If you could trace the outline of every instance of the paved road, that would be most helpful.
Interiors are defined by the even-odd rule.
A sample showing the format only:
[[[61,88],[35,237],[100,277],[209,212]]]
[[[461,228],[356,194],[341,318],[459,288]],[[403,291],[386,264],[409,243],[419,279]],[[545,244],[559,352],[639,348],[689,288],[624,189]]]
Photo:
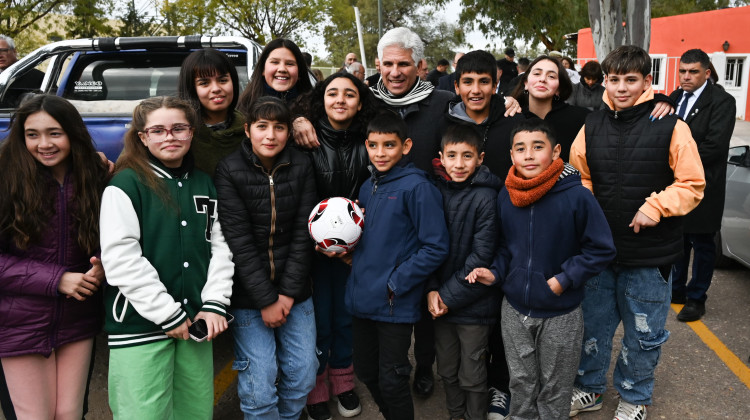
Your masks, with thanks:
[[[745,419],[750,405],[750,270],[735,264],[732,268],[716,270],[706,307],[708,314],[700,321],[688,324],[677,322],[675,317],[679,307],[675,305],[666,324],[672,335],[663,348],[662,358],[657,369],[653,405],[649,411],[649,419],[681,420],[716,419]],[[242,419],[236,392],[236,380],[228,366],[232,359],[231,340],[226,336],[215,342],[215,354],[216,390],[222,392],[218,395],[214,413],[217,420]],[[97,340],[97,355],[89,402],[90,403],[89,420],[111,420],[107,402],[107,382],[106,378],[108,355],[103,334]],[[442,387],[438,379],[435,393],[429,400],[415,400],[416,419],[431,420],[447,417]],[[581,414],[574,419],[582,420],[610,420],[617,404],[616,392],[610,390],[605,394],[604,407],[598,412]],[[381,418],[362,384],[357,384],[357,390],[362,397],[363,412],[358,418],[364,420]],[[750,144],[750,122],[739,121],[734,130],[733,145]],[[331,403],[331,409],[335,414],[335,403]],[[6,419],[0,414],[0,420]]]

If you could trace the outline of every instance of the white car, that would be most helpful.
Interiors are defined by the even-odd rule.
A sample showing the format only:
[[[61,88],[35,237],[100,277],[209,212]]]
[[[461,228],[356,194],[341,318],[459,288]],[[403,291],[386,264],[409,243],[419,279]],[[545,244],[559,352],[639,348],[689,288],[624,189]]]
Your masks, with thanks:
[[[717,253],[717,266],[726,266],[732,259],[750,268],[750,146],[744,145],[735,147],[729,149],[727,170],[725,207],[723,213],[721,230],[717,237],[717,247],[720,247],[720,254]]]

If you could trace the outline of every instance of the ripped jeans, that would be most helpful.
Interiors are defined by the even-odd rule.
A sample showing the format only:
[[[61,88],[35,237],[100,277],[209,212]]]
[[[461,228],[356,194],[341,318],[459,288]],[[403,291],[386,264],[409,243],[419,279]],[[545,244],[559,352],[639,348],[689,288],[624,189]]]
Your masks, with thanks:
[[[582,350],[578,373],[575,382],[576,387],[586,392],[603,393],[606,389],[606,377],[610,364],[613,336],[619,323],[623,322],[624,336],[614,372],[614,386],[624,401],[634,404],[651,404],[654,384],[654,372],[659,360],[662,346],[670,336],[664,325],[670,308],[671,290],[671,267],[630,267],[612,264],[600,274],[587,282],[583,304],[584,328]]]

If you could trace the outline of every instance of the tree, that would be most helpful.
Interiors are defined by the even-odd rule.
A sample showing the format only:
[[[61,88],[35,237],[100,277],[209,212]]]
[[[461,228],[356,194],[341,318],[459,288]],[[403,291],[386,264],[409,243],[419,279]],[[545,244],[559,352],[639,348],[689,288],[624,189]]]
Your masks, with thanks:
[[[59,8],[66,1],[62,0],[4,0],[3,6],[0,10],[0,33],[14,38],[26,29],[31,29],[43,18]]]
[[[462,11],[460,15],[460,23],[476,28],[489,38],[496,37],[501,37],[505,45],[512,45],[515,40],[524,41],[533,47],[541,43],[547,50],[572,50],[572,45],[566,45],[563,36],[576,31],[581,28],[588,26],[585,2],[578,0],[521,0],[505,1],[483,0],[462,0]],[[447,0],[439,0],[444,4]]]
[[[325,17],[329,1],[335,2],[336,0],[215,0],[218,20],[221,24],[262,45],[276,38],[291,38],[300,46],[304,45],[304,39],[299,35],[302,29],[311,29],[316,27]]]
[[[98,0],[74,0],[70,3],[68,12],[73,16],[66,20],[65,26],[68,38],[80,38],[95,37],[110,32],[112,28],[108,25],[104,10],[112,6],[111,2],[107,0],[102,1]]]
[[[532,48],[541,43],[548,50],[558,50],[573,53],[575,46],[564,42],[563,36],[591,26],[592,32],[605,30],[613,33],[621,30],[614,22],[623,23],[623,3],[619,0],[589,0],[585,3],[581,0],[518,0],[508,1],[486,0],[461,0],[462,10],[459,23],[480,29],[487,37],[502,37],[507,45],[517,40],[529,43]],[[624,31],[620,43],[628,39],[638,43],[650,22],[649,10],[653,17],[658,17],[717,9],[728,5],[730,0],[653,0],[649,2],[642,0],[636,0],[625,15],[632,33],[628,36]],[[605,22],[599,22],[595,19],[589,20],[591,14],[597,15],[604,10],[614,14],[605,18]],[[734,0],[734,4],[747,4],[749,0]],[[449,0],[438,0],[438,4],[445,4]]]
[[[119,36],[129,37],[155,35],[156,29],[156,18],[147,16],[144,10],[138,10],[136,6],[135,0],[130,0],[127,4],[120,18],[122,25],[119,31]]]
[[[384,32],[395,27],[404,26],[419,34],[425,45],[425,58],[430,62],[435,62],[439,59],[451,57],[456,48],[464,42],[465,36],[462,28],[436,19],[434,3],[427,0],[414,0],[410,2],[399,0],[383,0],[383,28]],[[348,2],[335,2],[329,10],[330,18],[323,30],[323,35],[328,47],[330,65],[340,66],[346,54],[353,51],[359,52],[359,47],[353,5],[359,7],[365,52],[370,68],[377,53],[378,33],[378,17],[377,0],[357,0]]]
[[[159,11],[164,18],[164,22],[162,26],[167,35],[174,35],[203,34],[214,33],[217,28],[217,13],[214,2],[210,1],[196,0],[175,0],[170,2],[165,0]]]

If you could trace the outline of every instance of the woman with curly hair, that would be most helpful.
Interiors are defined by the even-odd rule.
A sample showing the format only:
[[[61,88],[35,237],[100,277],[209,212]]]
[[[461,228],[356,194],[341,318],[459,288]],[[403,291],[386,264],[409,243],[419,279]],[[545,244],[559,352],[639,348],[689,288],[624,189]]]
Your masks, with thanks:
[[[315,172],[319,199],[341,196],[354,200],[358,195],[360,186],[370,176],[368,155],[365,145],[367,123],[376,112],[377,103],[371,91],[356,77],[347,73],[336,73],[317,85],[311,92],[299,98],[298,105],[305,115],[314,125],[320,147],[309,150]],[[351,268],[338,258],[330,258],[317,253],[313,268],[313,297],[316,319],[318,356],[320,363],[315,387],[308,397],[307,406],[309,417],[314,420],[331,418],[327,403],[331,395],[338,396],[338,412],[345,417],[357,416],[361,410],[358,397],[354,392],[354,373],[352,363],[352,320],[344,306],[344,287]]]

